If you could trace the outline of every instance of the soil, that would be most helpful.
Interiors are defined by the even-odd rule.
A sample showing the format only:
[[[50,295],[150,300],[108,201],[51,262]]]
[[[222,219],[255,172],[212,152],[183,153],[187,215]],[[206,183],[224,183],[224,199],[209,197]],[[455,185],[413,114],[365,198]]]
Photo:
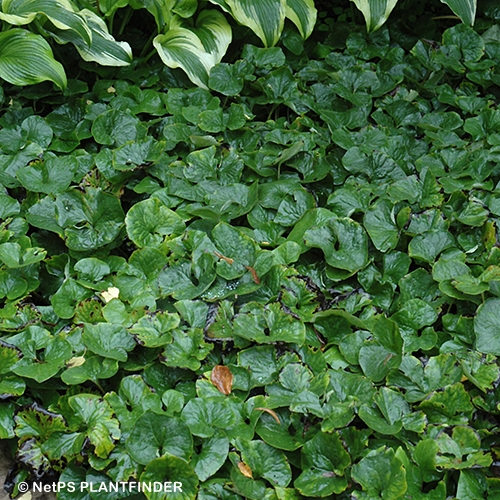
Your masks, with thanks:
[[[4,489],[4,483],[8,473],[13,461],[7,448],[4,441],[0,440],[0,500],[6,500],[10,497]]]

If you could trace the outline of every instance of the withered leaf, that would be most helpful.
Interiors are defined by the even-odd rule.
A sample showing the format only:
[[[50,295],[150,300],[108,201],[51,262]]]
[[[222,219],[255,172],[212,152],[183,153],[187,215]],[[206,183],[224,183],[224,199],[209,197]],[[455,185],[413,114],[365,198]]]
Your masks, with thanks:
[[[251,470],[250,467],[243,462],[238,462],[237,465],[240,471],[245,477],[249,478],[253,478],[253,475]]]
[[[271,415],[278,424],[281,424],[281,422],[277,414],[272,410],[268,408],[260,407],[258,407],[254,409],[266,412]]]
[[[221,392],[226,395],[230,394],[232,390],[233,380],[233,375],[228,367],[220,365],[216,365],[212,370],[211,375],[211,381],[217,389]]]
[[[66,368],[72,368],[80,366],[84,364],[86,360],[85,356],[77,356],[79,357],[74,357],[69,360],[66,365]]]
[[[227,262],[230,266],[231,265],[234,263],[234,259],[227,257],[223,255],[216,251],[214,251],[214,253],[218,258],[223,260]]]

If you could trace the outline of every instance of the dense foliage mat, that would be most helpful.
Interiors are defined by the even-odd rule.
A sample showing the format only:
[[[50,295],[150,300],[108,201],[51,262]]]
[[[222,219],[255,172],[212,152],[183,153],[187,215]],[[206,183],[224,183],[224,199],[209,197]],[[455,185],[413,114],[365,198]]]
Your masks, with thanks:
[[[23,92],[7,87],[0,122],[0,300],[0,436],[15,447],[18,468],[13,474],[13,495],[22,480],[59,477],[61,481],[183,481],[183,493],[171,498],[208,500],[329,498],[394,499],[496,498],[500,495],[499,466],[500,246],[497,226],[500,213],[500,27],[493,25],[479,33],[464,25],[453,26],[434,38],[413,39],[395,25],[368,35],[358,26],[325,21],[307,43],[290,35],[283,48],[245,47],[239,61],[213,66],[206,89],[183,87],[184,79],[162,65],[136,63],[92,84],[70,79],[64,97],[42,85]],[[116,499],[127,495],[106,492],[62,493],[59,499]]]

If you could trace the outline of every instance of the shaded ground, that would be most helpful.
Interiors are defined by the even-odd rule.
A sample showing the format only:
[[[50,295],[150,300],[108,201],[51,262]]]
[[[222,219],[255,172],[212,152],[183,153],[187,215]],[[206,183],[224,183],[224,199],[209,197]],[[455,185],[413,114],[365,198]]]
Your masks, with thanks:
[[[9,500],[10,496],[8,494],[4,489],[4,484],[8,473],[13,464],[13,461],[5,441],[0,440],[0,500]],[[55,500],[55,495],[51,494],[38,493],[31,496],[33,500]]]
[[[0,440],[0,500],[7,500],[9,497],[7,493],[3,488],[5,480],[12,463],[9,452],[6,448],[4,441]]]

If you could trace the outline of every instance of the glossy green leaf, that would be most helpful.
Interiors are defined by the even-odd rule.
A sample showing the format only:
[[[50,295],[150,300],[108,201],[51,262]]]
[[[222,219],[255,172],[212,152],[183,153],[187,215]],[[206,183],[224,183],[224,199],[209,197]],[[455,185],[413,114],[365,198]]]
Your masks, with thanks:
[[[294,485],[300,492],[303,496],[314,496],[325,497],[334,494],[342,493],[347,487],[347,480],[344,475],[344,471],[350,464],[350,459],[349,455],[343,447],[341,442],[337,434],[328,434],[320,432],[303,446],[301,453],[302,457],[302,465],[303,471],[295,481]]]
[[[380,200],[370,207],[365,216],[364,225],[376,248],[383,252],[395,248],[398,242],[399,234],[395,219],[394,208],[392,204],[387,200]]]
[[[408,252],[410,256],[429,262],[433,262],[439,255],[442,251],[454,246],[454,238],[448,231],[438,230],[432,230],[419,235],[412,239],[408,248]]]
[[[132,337],[122,326],[103,323],[98,323],[94,325],[90,324],[86,324],[82,335],[82,340],[88,349],[97,354],[106,358],[115,359],[119,361],[126,361],[127,357],[127,352],[133,349],[136,345]]]
[[[56,206],[59,214],[58,223],[65,228],[64,232],[66,237],[67,244],[69,248],[82,251],[97,248],[112,242],[118,235],[123,225],[124,214],[119,200],[100,190],[89,188],[86,194],[75,191],[70,191],[56,199]]]
[[[161,313],[154,316],[146,316],[140,319],[129,331],[140,344],[149,347],[159,347],[167,344],[172,341],[172,336],[169,332],[176,327],[177,327],[180,321],[179,317],[175,314],[170,315],[166,313],[162,314]]]
[[[17,243],[6,242],[0,245],[0,259],[8,268],[20,268],[34,264],[44,259],[46,254],[41,248],[23,248]]]
[[[114,359],[104,358],[97,356],[86,355],[83,360],[79,357],[71,358],[66,365],[67,369],[61,373],[61,380],[68,385],[78,385],[90,380],[97,384],[100,379],[105,379],[110,378],[116,374],[118,370],[118,361]]]
[[[3,397],[13,397],[20,396],[24,393],[26,388],[26,384],[22,378],[15,376],[6,376],[4,377],[0,377],[0,395]]]
[[[179,300],[190,300],[200,296],[204,292],[211,286],[215,279],[214,259],[211,255],[203,254],[195,265],[188,262],[182,262],[176,263],[163,270],[158,277],[158,283],[163,294],[167,295],[171,294],[175,298]]]
[[[181,217],[171,210],[163,205],[157,198],[150,198],[134,205],[126,215],[125,222],[129,238],[140,248],[148,246],[158,246],[163,242],[166,237],[176,236],[182,233],[185,227]]]
[[[304,324],[296,320],[291,316],[284,313],[277,304],[271,304],[270,307],[265,309],[256,304],[244,314],[240,313],[236,318],[234,324],[235,334],[244,338],[254,340],[259,343],[285,342],[296,343],[302,346],[305,336],[305,329]]]
[[[274,486],[286,487],[290,483],[292,476],[290,466],[284,454],[278,450],[261,441],[246,441],[241,439],[236,442],[237,449],[240,450],[242,459],[252,472],[252,476],[256,479],[263,478],[267,480]]]
[[[292,414],[284,409],[277,409],[272,413],[266,411],[265,407],[258,406],[252,410],[260,413],[255,430],[261,439],[273,447],[284,450],[293,451],[303,446],[306,440],[303,436],[294,432],[295,428],[294,423],[298,423],[294,417],[297,416]]]
[[[12,372],[20,376],[34,379],[38,382],[43,382],[53,377],[66,363],[70,359],[72,352],[71,346],[68,341],[60,337],[56,337],[47,345],[39,359],[27,353],[12,369]]]
[[[487,484],[483,475],[473,470],[461,470],[457,488],[457,498],[460,500],[468,498],[481,498],[487,490]]]
[[[389,500],[394,500],[402,497],[407,490],[406,473],[402,463],[395,455],[393,450],[389,448],[379,448],[381,449],[371,451],[359,462],[352,467],[352,476],[354,480],[360,484],[366,492],[370,495],[380,496]]]
[[[402,340],[397,324],[382,317],[378,321],[373,331],[373,340],[366,341],[359,351],[359,363],[367,377],[373,381],[378,382],[382,381],[391,370],[399,367],[402,359]]]
[[[213,436],[217,429],[225,429],[231,426],[235,420],[235,416],[229,408],[219,402],[206,401],[198,398],[192,400],[187,403],[182,412],[182,416],[184,420],[193,434],[199,436],[207,438]]]
[[[72,164],[67,160],[55,157],[47,159],[45,162],[36,162],[19,169],[16,174],[22,185],[27,189],[31,191],[49,194],[55,194],[64,192],[69,186],[74,176],[74,172],[72,168],[67,168]]]
[[[176,495],[181,500],[195,500],[197,496],[198,486],[198,479],[196,474],[188,463],[181,458],[168,454],[162,457],[152,460],[146,467],[140,477],[140,481],[149,484],[158,483],[172,482],[171,487],[172,494]],[[161,500],[165,497],[165,492],[156,492],[145,492],[146,496],[149,500]],[[174,490],[176,480],[179,483],[174,494]]]
[[[129,141],[135,141],[138,137],[139,133],[138,128],[139,124],[136,117],[129,113],[114,109],[110,109],[97,116],[92,126],[92,133],[95,139],[99,144],[112,145],[122,145]]]
[[[356,222],[348,218],[341,218],[337,219],[330,219],[325,224],[318,227],[307,230],[304,235],[304,240],[307,246],[321,248],[325,255],[326,262],[336,268],[352,272],[358,271],[367,265],[368,261],[368,238],[363,228]]]
[[[61,318],[68,319],[74,315],[75,309],[78,303],[86,298],[90,295],[90,292],[82,286],[77,283],[73,280],[69,279],[69,280],[64,281],[60,288],[52,296],[50,300],[55,313]]]
[[[476,348],[479,352],[500,355],[500,340],[497,333],[500,326],[500,319],[497,312],[500,305],[500,299],[494,298],[490,298],[485,303],[480,306],[474,319],[474,330],[476,338],[475,345]]]
[[[176,456],[184,459],[189,460],[193,451],[193,443],[191,435],[188,428],[184,422],[177,418],[154,413],[151,411],[146,411],[136,422],[134,427],[126,444],[127,448],[134,460],[142,464],[146,465],[156,458],[167,454]]]
[[[229,441],[227,437],[214,435],[206,440],[204,443],[200,453],[194,457],[193,464],[194,469],[200,481],[205,481],[212,476],[222,467],[226,460],[229,452]]]
[[[14,405],[11,403],[0,403],[0,439],[11,439],[15,437],[13,421],[14,411]]]
[[[192,370],[197,370],[201,365],[200,361],[206,358],[214,346],[203,341],[203,333],[201,329],[193,329],[188,332],[184,332],[176,330],[172,330],[173,342],[167,345],[164,352],[164,362],[169,366],[188,368]]]
[[[85,433],[88,437],[91,444],[95,446],[95,452],[98,458],[106,458],[115,446],[115,440],[119,439],[121,435],[118,421],[114,417],[113,412],[107,402],[98,396],[93,394],[79,394],[70,397],[68,400],[69,405],[82,424]]]

